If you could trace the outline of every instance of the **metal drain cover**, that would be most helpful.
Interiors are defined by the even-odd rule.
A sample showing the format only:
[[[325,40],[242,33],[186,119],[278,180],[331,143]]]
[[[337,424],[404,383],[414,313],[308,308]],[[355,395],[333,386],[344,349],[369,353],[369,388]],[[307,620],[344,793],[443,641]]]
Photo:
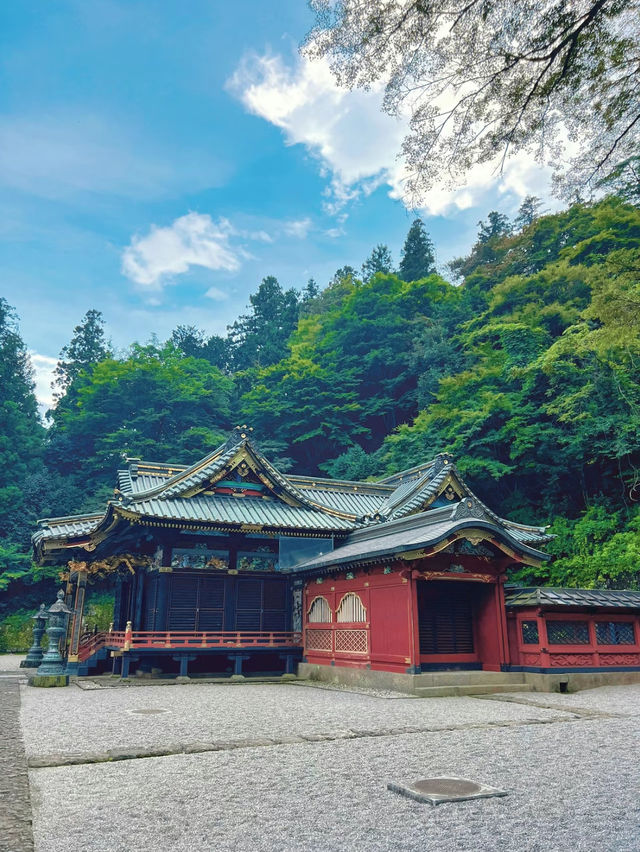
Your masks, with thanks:
[[[163,714],[169,712],[168,710],[159,708],[143,708],[139,709],[132,709],[127,712],[138,715],[150,715]]]
[[[453,777],[437,777],[421,780],[408,784],[388,783],[387,788],[392,791],[420,802],[435,805],[445,802],[452,802],[483,798],[506,796],[508,792],[468,779]]]

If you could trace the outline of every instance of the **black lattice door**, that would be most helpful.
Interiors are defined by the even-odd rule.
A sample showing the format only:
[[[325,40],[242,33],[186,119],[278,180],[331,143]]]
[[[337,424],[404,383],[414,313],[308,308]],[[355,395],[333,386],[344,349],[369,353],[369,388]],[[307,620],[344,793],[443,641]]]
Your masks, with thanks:
[[[274,632],[286,630],[287,624],[287,581],[273,578],[238,578],[237,583],[235,621],[235,629],[247,631],[263,631]]]
[[[420,655],[468,655],[474,653],[473,606],[469,591],[463,586],[452,583],[441,586],[435,583],[421,582],[418,586]]]
[[[168,620],[168,630],[184,630],[219,631],[224,629],[225,577],[217,577],[173,574],[172,578]]]

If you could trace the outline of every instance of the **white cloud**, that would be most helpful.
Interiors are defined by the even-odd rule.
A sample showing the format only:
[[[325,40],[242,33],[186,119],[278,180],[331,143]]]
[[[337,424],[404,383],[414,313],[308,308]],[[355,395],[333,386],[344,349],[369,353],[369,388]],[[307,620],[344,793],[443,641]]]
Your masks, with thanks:
[[[42,416],[49,409],[53,407],[53,391],[51,385],[54,378],[54,371],[57,364],[57,359],[52,357],[43,355],[34,351],[29,352],[34,371],[35,394]]]
[[[331,203],[340,206],[360,191],[359,183],[386,173],[395,156],[405,132],[405,124],[381,113],[381,89],[368,92],[350,92],[337,86],[326,62],[302,59],[296,68],[288,68],[279,56],[251,56],[246,58],[228,82],[229,89],[240,98],[248,110],[281,128],[288,144],[304,144],[331,173]]]
[[[197,266],[216,271],[234,272],[240,268],[241,260],[248,256],[242,247],[231,245],[230,239],[236,233],[227,219],[219,219],[216,224],[209,215],[192,212],[175,220],[170,226],[160,227],[153,224],[147,236],[134,236],[122,255],[122,272],[127,278],[148,291],[158,291],[169,280],[188,271],[190,267]]]
[[[382,86],[374,86],[368,91],[350,91],[337,85],[325,61],[301,58],[294,67],[288,67],[280,56],[252,55],[245,58],[228,82],[228,87],[242,102],[248,111],[281,128],[289,145],[302,144],[320,162],[322,173],[328,177],[326,211],[334,216],[356,197],[369,194],[383,184],[388,185],[390,197],[405,201],[406,168],[398,155],[409,121],[391,117],[382,111]],[[453,209],[463,210],[481,203],[484,195],[493,190],[503,193],[510,192],[521,198],[528,194],[547,196],[551,170],[541,168],[529,155],[521,154],[508,161],[502,173],[492,165],[480,165],[469,172],[464,186],[454,190],[443,183],[430,191],[423,208],[428,214],[441,215]]]
[[[205,292],[205,297],[209,298],[215,301],[225,301],[228,297],[228,293],[227,293],[216,287],[212,286]]]
[[[301,239],[305,239],[312,225],[312,220],[307,217],[299,220],[292,220],[284,223],[283,227],[284,233],[288,236]]]
[[[264,230],[255,231],[249,232],[245,235],[250,239],[256,241],[267,243],[273,243],[273,237]]]

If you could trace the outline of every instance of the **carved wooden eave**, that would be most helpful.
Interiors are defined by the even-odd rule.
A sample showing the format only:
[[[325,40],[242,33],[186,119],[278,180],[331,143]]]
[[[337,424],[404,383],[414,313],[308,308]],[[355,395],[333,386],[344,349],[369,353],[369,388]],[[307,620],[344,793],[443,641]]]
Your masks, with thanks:
[[[445,550],[456,540],[465,540],[475,545],[485,541],[508,556],[516,562],[534,567],[539,567],[543,564],[543,560],[517,550],[505,543],[501,538],[494,535],[489,530],[480,528],[466,528],[455,532],[439,543],[427,547],[405,552],[398,554],[396,558],[406,562],[432,557]]]
[[[83,573],[93,577],[102,577],[125,570],[134,575],[136,568],[149,568],[152,564],[152,558],[148,556],[142,556],[126,552],[121,554],[116,554],[99,560],[69,560],[68,565],[68,576],[72,581],[77,574]]]

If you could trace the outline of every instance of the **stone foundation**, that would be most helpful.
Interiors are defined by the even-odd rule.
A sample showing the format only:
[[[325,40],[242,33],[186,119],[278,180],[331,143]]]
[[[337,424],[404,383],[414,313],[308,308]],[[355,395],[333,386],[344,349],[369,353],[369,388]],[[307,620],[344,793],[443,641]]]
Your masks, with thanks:
[[[524,683],[531,685],[533,691],[540,692],[573,692],[605,686],[610,686],[640,683],[640,670],[636,671],[611,671],[571,672],[543,673],[523,672]]]
[[[28,681],[31,686],[44,688],[59,687],[66,687],[69,683],[69,675],[64,674],[56,675],[37,675],[37,674],[29,677]]]
[[[382,671],[305,663],[300,663],[298,667],[298,678],[338,685],[394,691],[424,697],[433,697],[504,692],[572,692],[604,686],[640,683],[640,671],[556,672],[552,673],[520,672],[461,671],[457,670],[404,674]]]

